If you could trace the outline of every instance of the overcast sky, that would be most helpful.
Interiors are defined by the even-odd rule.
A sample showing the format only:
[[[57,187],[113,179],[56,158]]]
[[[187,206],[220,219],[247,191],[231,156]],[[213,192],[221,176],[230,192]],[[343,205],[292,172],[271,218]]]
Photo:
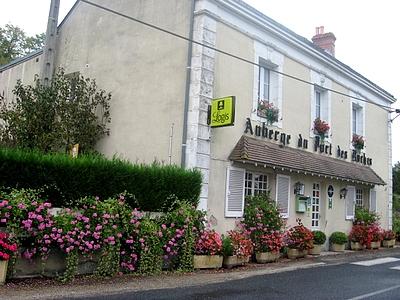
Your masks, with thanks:
[[[336,57],[399,99],[400,95],[400,82],[398,73],[400,69],[400,40],[398,32],[400,28],[400,0],[337,0],[333,1],[319,0],[300,1],[296,0],[244,0],[248,3],[267,15],[299,34],[309,39],[314,35],[316,26],[325,26],[325,32],[333,32],[337,38],[336,45]],[[45,32],[50,0],[1,0],[0,21],[0,26],[10,23],[21,27],[30,35]],[[393,122],[393,162],[400,161],[400,117]],[[75,2],[75,0],[61,0],[60,22]],[[393,107],[400,108],[399,100]]]

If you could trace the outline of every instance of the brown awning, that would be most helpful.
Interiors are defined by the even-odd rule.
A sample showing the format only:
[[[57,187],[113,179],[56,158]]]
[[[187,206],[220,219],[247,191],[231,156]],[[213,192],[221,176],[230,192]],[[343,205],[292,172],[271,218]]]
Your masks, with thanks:
[[[326,156],[288,147],[284,147],[270,142],[246,136],[242,136],[233,150],[229,157],[230,160],[235,161],[263,165],[274,168],[282,168],[288,171],[294,171],[312,175],[317,175],[348,181],[359,182],[371,185],[384,185],[386,184],[370,167],[355,163],[348,162],[338,159]]]

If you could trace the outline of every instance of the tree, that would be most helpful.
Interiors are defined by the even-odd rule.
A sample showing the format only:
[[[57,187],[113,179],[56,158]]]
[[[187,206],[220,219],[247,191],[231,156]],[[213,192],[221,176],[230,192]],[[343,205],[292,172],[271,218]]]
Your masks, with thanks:
[[[399,195],[400,195],[400,162],[397,162],[393,168],[392,170],[393,178],[393,192]]]
[[[95,81],[78,75],[74,76],[65,75],[64,70],[59,70],[51,82],[51,86],[45,86],[38,80],[32,85],[25,86],[19,81],[13,91],[16,97],[14,102],[7,104],[6,98],[2,100],[0,111],[0,141],[4,146],[37,149],[45,152],[68,151],[70,146],[76,144],[80,144],[80,150],[85,152],[93,150],[96,143],[100,138],[109,133],[107,126],[110,122],[109,103],[111,99],[111,94],[98,89]]]
[[[3,27],[0,27],[0,65],[6,64],[15,59],[42,48],[44,43],[45,38],[45,34],[39,34],[34,36],[28,37],[22,29],[17,26],[8,24]]]

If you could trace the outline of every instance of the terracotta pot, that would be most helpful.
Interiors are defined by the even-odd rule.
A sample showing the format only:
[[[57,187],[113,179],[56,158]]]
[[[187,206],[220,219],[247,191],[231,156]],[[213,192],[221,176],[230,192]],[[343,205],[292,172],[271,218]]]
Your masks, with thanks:
[[[256,255],[256,259],[257,263],[266,263],[273,262],[279,259],[280,254],[278,253],[280,252],[257,252]]]
[[[231,268],[238,265],[238,258],[235,254],[234,256],[224,256],[223,259],[223,267],[226,268],[230,269]]]
[[[223,261],[223,257],[218,255],[194,255],[194,268],[197,269],[217,268],[221,268],[222,266]]]
[[[331,250],[334,252],[343,252],[345,249],[345,244],[333,244],[335,243],[331,244]]]
[[[5,283],[6,279],[8,263],[8,260],[5,261],[1,260],[0,261],[0,285],[3,285]]]
[[[372,243],[371,241],[371,245],[370,248],[373,249],[379,249],[381,244],[381,242],[379,241],[373,241]]]
[[[392,247],[396,246],[395,245],[395,239],[391,239],[393,240],[384,240],[382,241],[383,247],[387,248]]]
[[[360,251],[358,250],[363,250],[364,248],[364,246],[359,242],[355,242],[351,241],[351,250]]]
[[[320,255],[322,250],[322,245],[319,245],[315,244],[312,246],[314,247],[308,250],[308,254],[313,255]]]

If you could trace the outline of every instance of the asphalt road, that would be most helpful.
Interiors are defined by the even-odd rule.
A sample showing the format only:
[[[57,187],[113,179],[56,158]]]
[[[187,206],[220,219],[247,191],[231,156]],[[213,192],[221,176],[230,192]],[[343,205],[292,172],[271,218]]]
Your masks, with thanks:
[[[365,261],[370,264],[371,259],[367,258],[341,264],[332,264],[328,262],[324,265],[318,267],[274,274],[256,276],[240,280],[229,281],[221,283],[182,288],[156,290],[124,293],[92,298],[91,299],[186,299],[249,299],[253,298],[264,299],[351,299],[400,299],[400,257],[397,253],[388,259],[369,266],[352,264],[356,262]],[[399,269],[390,269],[393,267],[399,267]],[[398,259],[395,261],[387,261]]]

